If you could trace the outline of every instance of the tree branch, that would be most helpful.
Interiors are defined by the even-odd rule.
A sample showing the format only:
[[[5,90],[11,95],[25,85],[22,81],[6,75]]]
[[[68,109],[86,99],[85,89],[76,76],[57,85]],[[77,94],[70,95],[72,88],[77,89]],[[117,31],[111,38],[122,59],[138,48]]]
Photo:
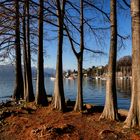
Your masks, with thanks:
[[[98,50],[92,50],[88,48],[85,48],[83,49],[91,52],[94,53],[98,54],[96,53],[101,54],[106,54],[102,51]]]
[[[125,4],[126,6],[130,8],[130,4],[127,3],[126,0],[122,0]]]

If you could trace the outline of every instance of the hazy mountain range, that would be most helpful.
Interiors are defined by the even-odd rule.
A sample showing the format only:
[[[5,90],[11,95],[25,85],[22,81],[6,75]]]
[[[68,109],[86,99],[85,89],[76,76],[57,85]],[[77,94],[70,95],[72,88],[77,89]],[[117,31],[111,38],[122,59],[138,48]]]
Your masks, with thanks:
[[[0,76],[5,76],[3,75],[8,76],[9,75],[10,76],[14,75],[13,76],[15,75],[15,66],[13,65],[0,65]],[[50,76],[55,75],[55,69],[51,68],[44,68],[44,75],[46,76]],[[37,72],[37,69],[34,67],[32,67],[32,73],[33,77],[35,77]]]

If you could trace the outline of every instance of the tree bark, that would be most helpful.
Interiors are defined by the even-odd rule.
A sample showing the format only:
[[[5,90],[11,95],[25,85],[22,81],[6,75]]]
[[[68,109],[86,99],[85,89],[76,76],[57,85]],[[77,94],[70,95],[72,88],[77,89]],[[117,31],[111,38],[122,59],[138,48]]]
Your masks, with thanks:
[[[64,18],[65,4],[65,0],[61,1],[64,3],[61,4],[60,0],[57,0],[57,5],[58,23],[59,27],[58,32],[58,45],[57,56],[56,73],[56,77],[54,91],[54,95],[52,103],[52,107],[60,111],[65,111],[65,99],[64,95],[63,80],[63,64],[62,59],[63,37],[63,26]],[[62,4],[62,9],[61,7]]]
[[[27,81],[28,87],[27,85],[25,100],[28,102],[34,101],[35,99],[33,91],[32,78],[31,64],[31,60],[30,47],[30,23],[29,8],[29,1],[27,0],[25,2],[27,10]]]
[[[37,74],[36,90],[36,104],[39,104],[44,106],[48,104],[47,97],[44,85],[44,73],[43,58],[43,8],[44,0],[40,0],[39,15],[39,38],[38,53],[38,59]]]
[[[32,78],[31,67],[30,48],[30,31],[29,27],[30,29],[29,24],[29,1],[26,0],[24,3],[23,16],[23,39],[24,37],[23,42],[24,42],[23,53],[24,59],[23,57],[24,65],[24,97],[25,101],[29,102],[34,101],[35,98],[33,93]],[[26,23],[27,20],[27,25]]]
[[[131,7],[132,25],[132,88],[131,103],[128,115],[125,122],[125,126],[123,127],[133,127],[137,125],[140,126],[140,84],[139,86],[140,80],[140,0],[131,0]]]
[[[15,68],[16,67],[15,71],[16,75],[15,86],[13,95],[13,99],[19,100],[21,97],[23,100],[23,78],[22,73],[21,60],[21,56],[20,41],[20,26],[19,17],[20,19],[19,14],[19,1],[17,0],[15,0],[16,17],[15,30],[15,36],[16,34],[15,43],[15,51],[16,59],[15,66],[16,64]]]
[[[83,107],[83,80],[82,82],[83,78],[83,72],[82,74],[83,65],[83,58],[84,42],[84,25],[83,21],[84,17],[83,12],[83,0],[81,0],[80,3],[80,51],[77,57],[78,67],[78,83],[77,94],[76,103],[74,109],[74,111],[82,111]]]
[[[78,58],[77,62],[78,60],[78,77],[77,81],[78,79],[77,83],[78,81],[77,94],[76,103],[75,104],[74,111],[78,111],[76,112],[84,110],[83,109],[83,84],[82,79],[83,81],[82,67],[83,60],[82,59],[82,55]]]
[[[110,49],[109,57],[108,72],[108,76],[106,86],[106,97],[105,104],[103,112],[100,117],[100,119],[104,119],[117,120],[118,118],[117,107],[117,103],[116,86],[116,64],[117,48],[117,25],[116,4],[116,0],[111,0],[110,3],[111,12],[110,15],[111,28],[111,32]]]
[[[24,82],[23,80],[24,86],[24,99],[26,95],[27,83],[27,54],[26,39],[26,17],[25,19],[26,15],[26,7],[24,3],[23,10],[23,27],[22,25],[23,33],[23,56],[24,70],[24,76],[23,74],[24,78]]]

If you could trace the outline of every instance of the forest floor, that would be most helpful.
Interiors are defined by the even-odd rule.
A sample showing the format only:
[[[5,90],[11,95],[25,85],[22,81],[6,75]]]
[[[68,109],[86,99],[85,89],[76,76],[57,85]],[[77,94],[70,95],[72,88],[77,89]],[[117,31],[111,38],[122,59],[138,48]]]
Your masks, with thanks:
[[[72,111],[64,112],[66,113],[59,112],[55,110],[52,110],[50,106],[48,107],[43,107],[37,106],[33,103],[25,103],[17,104],[13,102],[8,102],[0,105],[0,140],[101,140],[99,139],[108,140],[140,140],[140,130],[139,128],[131,129],[124,129],[123,126],[123,120],[126,117],[122,117],[122,121],[110,121],[104,120],[100,121],[99,118],[101,114],[102,108],[103,107],[99,107],[88,105],[86,105],[86,107],[85,111],[81,113],[77,113]]]

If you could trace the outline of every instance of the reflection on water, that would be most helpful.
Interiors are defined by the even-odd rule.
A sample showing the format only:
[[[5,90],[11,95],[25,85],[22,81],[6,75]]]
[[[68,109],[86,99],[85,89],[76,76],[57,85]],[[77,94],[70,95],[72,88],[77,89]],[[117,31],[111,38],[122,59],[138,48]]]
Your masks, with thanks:
[[[125,79],[119,80],[120,79],[116,80],[117,86],[117,90],[118,102],[118,106],[121,108],[129,109],[130,104],[131,92],[131,80],[129,79]]]
[[[83,92],[84,102],[86,103],[90,103],[98,105],[104,105],[105,99],[105,93],[106,81],[97,79],[99,80],[93,79],[95,80],[89,80],[85,78],[83,81]],[[116,80],[117,88],[117,94],[118,104],[118,108],[122,108],[129,109],[130,102],[131,90],[131,81],[128,79],[124,79],[122,80],[118,79]],[[77,84],[77,80],[72,80],[64,79],[64,88],[66,100],[67,99],[75,100],[76,98]],[[54,86],[52,86],[54,82],[55,81],[50,81],[47,77],[46,79],[45,78],[46,82],[47,93],[52,94]]]
[[[124,95],[124,97],[128,98],[127,97],[130,97],[130,93],[131,93],[131,82],[130,79],[122,79],[122,80],[116,80],[116,84],[117,84],[117,90],[119,91],[119,93],[122,93],[122,95]],[[124,94],[123,94],[124,93]]]
[[[105,91],[106,81],[97,79],[99,80],[93,79],[95,80],[89,80],[85,78],[83,81],[83,92],[84,102],[86,103],[90,103],[98,105],[104,105],[105,99]],[[123,108],[128,109],[130,104],[131,88],[131,81],[128,79],[124,79],[122,80],[118,79],[116,80],[117,88],[118,106],[119,108]],[[64,79],[64,88],[66,100],[67,99],[75,100],[76,98],[77,84],[77,80],[72,80]],[[4,79],[0,80],[0,97],[7,96],[11,95],[13,91],[14,84],[14,80],[12,79]],[[51,81],[49,77],[46,77],[45,80],[45,87],[48,95],[49,94],[53,94],[54,86],[54,81]],[[35,81],[33,80],[34,92],[35,90]],[[4,100],[4,98],[0,98],[0,100]]]

